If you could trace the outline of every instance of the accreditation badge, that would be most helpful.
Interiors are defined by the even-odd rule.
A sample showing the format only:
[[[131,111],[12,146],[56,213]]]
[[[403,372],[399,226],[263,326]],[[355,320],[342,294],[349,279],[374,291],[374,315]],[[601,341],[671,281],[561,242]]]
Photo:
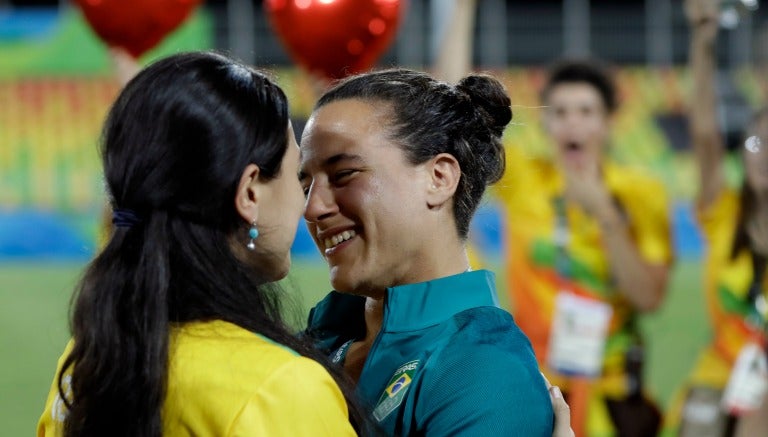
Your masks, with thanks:
[[[555,312],[549,341],[548,358],[548,367],[562,374],[575,376],[592,377],[600,375],[602,368],[603,358],[609,325],[612,315],[612,308],[607,304],[596,300],[578,296],[571,292],[563,291],[558,294],[555,305]]]
[[[738,415],[751,412],[759,409],[765,401],[768,390],[768,365],[764,348],[754,342],[748,342],[741,350],[732,369],[722,400],[722,407],[731,414]]]

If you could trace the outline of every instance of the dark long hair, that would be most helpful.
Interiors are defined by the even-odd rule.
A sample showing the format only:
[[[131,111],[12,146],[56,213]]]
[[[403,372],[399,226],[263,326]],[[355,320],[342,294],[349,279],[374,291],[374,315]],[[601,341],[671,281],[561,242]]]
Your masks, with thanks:
[[[281,162],[287,147],[288,108],[284,92],[267,77],[227,57],[211,53],[185,53],[162,59],[142,71],[126,86],[109,113],[102,136],[102,160],[112,208],[131,211],[139,220],[130,227],[116,227],[104,250],[89,265],[74,295],[71,322],[74,346],[59,375],[59,391],[69,410],[65,423],[66,436],[162,436],[161,411],[165,397],[170,324],[221,319],[267,337],[325,365],[338,382],[348,401],[351,422],[360,429],[365,417],[352,398],[351,383],[306,342],[294,336],[282,320],[279,291],[233,254],[230,244],[233,235],[247,236],[246,225],[236,212],[233,201],[242,171],[250,162],[259,166],[261,178],[269,179],[279,175]],[[71,368],[71,395],[62,389],[63,375]]]
[[[754,190],[746,181],[742,186],[739,195],[739,208],[737,222],[734,234],[731,256],[734,260],[742,251],[746,250],[754,254],[750,236],[747,231],[747,224],[753,215],[756,208],[757,196]]]

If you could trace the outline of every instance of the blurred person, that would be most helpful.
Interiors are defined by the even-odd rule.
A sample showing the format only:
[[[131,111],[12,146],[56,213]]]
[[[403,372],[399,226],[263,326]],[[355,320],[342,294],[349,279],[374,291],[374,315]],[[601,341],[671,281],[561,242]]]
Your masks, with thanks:
[[[689,113],[691,139],[699,171],[699,189],[696,205],[699,222],[707,244],[704,263],[704,293],[713,328],[712,338],[701,353],[685,385],[682,395],[670,410],[670,422],[682,436],[749,436],[768,435],[768,401],[766,397],[766,327],[768,282],[765,277],[766,261],[768,254],[768,107],[757,111],[747,127],[746,139],[740,152],[745,178],[740,188],[731,188],[725,180],[723,165],[726,158],[724,133],[718,127],[716,88],[716,59],[715,50],[719,24],[719,2],[715,0],[687,0],[685,6],[691,32],[690,62],[693,84]]]
[[[271,283],[286,276],[290,265],[290,249],[304,204],[297,176],[299,152],[289,120],[287,100],[282,90],[264,75],[225,56],[208,53],[189,53],[170,56],[149,66],[127,84],[112,107],[103,130],[102,157],[115,228],[106,245],[88,267],[74,297],[71,320],[72,338],[62,356],[38,427],[37,436],[282,435],[352,435],[365,430],[366,414],[354,403],[349,380],[307,342],[293,335],[281,318],[281,290]]]
[[[644,391],[643,368],[644,343],[637,323],[639,313],[655,311],[664,299],[673,254],[667,198],[662,183],[639,169],[616,164],[609,157],[612,118],[618,108],[617,90],[604,64],[589,60],[561,60],[551,68],[541,94],[543,109],[543,127],[551,140],[554,159],[533,159],[516,147],[507,147],[507,172],[494,191],[505,212],[508,287],[516,321],[531,340],[539,362],[548,378],[562,389],[572,409],[572,425],[577,435],[656,436],[662,419],[657,407]]]
[[[302,135],[300,179],[306,196],[305,219],[311,234],[329,266],[331,284],[335,289],[311,311],[306,334],[357,382],[357,393],[372,410],[373,417],[388,435],[418,436],[477,435],[551,436],[553,429],[552,401],[562,414],[568,407],[553,388],[551,402],[529,342],[508,313],[498,307],[493,273],[470,270],[465,248],[469,223],[487,187],[504,174],[504,153],[500,136],[512,117],[509,98],[499,82],[487,75],[468,75],[452,86],[421,73],[399,68],[354,76],[339,82],[319,99]],[[566,416],[555,432],[571,435]]]

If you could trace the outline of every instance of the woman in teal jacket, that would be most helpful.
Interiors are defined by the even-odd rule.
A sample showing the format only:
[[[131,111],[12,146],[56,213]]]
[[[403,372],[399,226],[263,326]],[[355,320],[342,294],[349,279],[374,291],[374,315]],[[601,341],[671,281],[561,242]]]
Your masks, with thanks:
[[[344,80],[320,98],[302,136],[300,178],[306,197],[305,218],[312,236],[328,264],[334,291],[312,311],[307,333],[358,382],[357,391],[388,435],[501,435],[552,436],[553,412],[546,386],[529,343],[507,312],[498,307],[493,273],[470,270],[465,248],[470,221],[488,185],[498,181],[504,171],[504,153],[500,135],[512,117],[509,99],[500,82],[486,75],[469,75],[454,86],[437,81],[423,73],[400,69],[365,74]]]

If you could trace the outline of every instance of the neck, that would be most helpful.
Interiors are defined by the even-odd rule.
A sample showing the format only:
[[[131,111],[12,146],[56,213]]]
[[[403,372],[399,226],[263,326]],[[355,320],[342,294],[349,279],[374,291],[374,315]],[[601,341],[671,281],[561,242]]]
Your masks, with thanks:
[[[452,216],[443,223],[438,224],[432,229],[444,229],[433,233],[431,238],[425,242],[424,247],[428,248],[428,252],[421,254],[418,258],[418,274],[414,276],[413,280],[405,283],[413,283],[424,282],[439,278],[455,275],[467,271],[470,266],[466,251],[465,243],[458,235],[455,229],[455,223]]]
[[[768,202],[757,200],[750,215],[747,219],[746,226],[747,235],[751,241],[750,245],[754,251],[763,256],[768,256],[768,218]]]
[[[383,322],[384,298],[379,298],[367,297],[366,300],[364,313],[366,328],[366,334],[363,340],[364,343],[370,344],[374,341],[380,330]]]
[[[768,191],[762,191],[764,192],[759,192],[755,194],[755,212],[764,214],[768,209]],[[765,215],[762,216],[765,217]]]
[[[377,285],[355,291],[355,294],[363,295],[371,299],[383,299],[386,295],[386,289],[390,287],[425,282],[439,278],[455,275],[467,271],[470,267],[464,243],[455,234],[455,230],[449,237],[448,232],[435,231],[432,238],[420,244],[420,250],[403,255],[403,262],[386,274],[385,278],[381,279]]]
[[[365,308],[364,312],[366,327],[366,335],[363,341],[370,344],[374,341],[380,330],[383,322],[383,313],[386,294],[386,290],[381,290],[381,293],[369,294],[366,298]],[[452,256],[443,256],[445,261],[434,266],[429,275],[424,275],[426,279],[406,283],[424,282],[435,279],[459,274],[468,271],[470,267],[466,251],[462,248],[459,254]]]

